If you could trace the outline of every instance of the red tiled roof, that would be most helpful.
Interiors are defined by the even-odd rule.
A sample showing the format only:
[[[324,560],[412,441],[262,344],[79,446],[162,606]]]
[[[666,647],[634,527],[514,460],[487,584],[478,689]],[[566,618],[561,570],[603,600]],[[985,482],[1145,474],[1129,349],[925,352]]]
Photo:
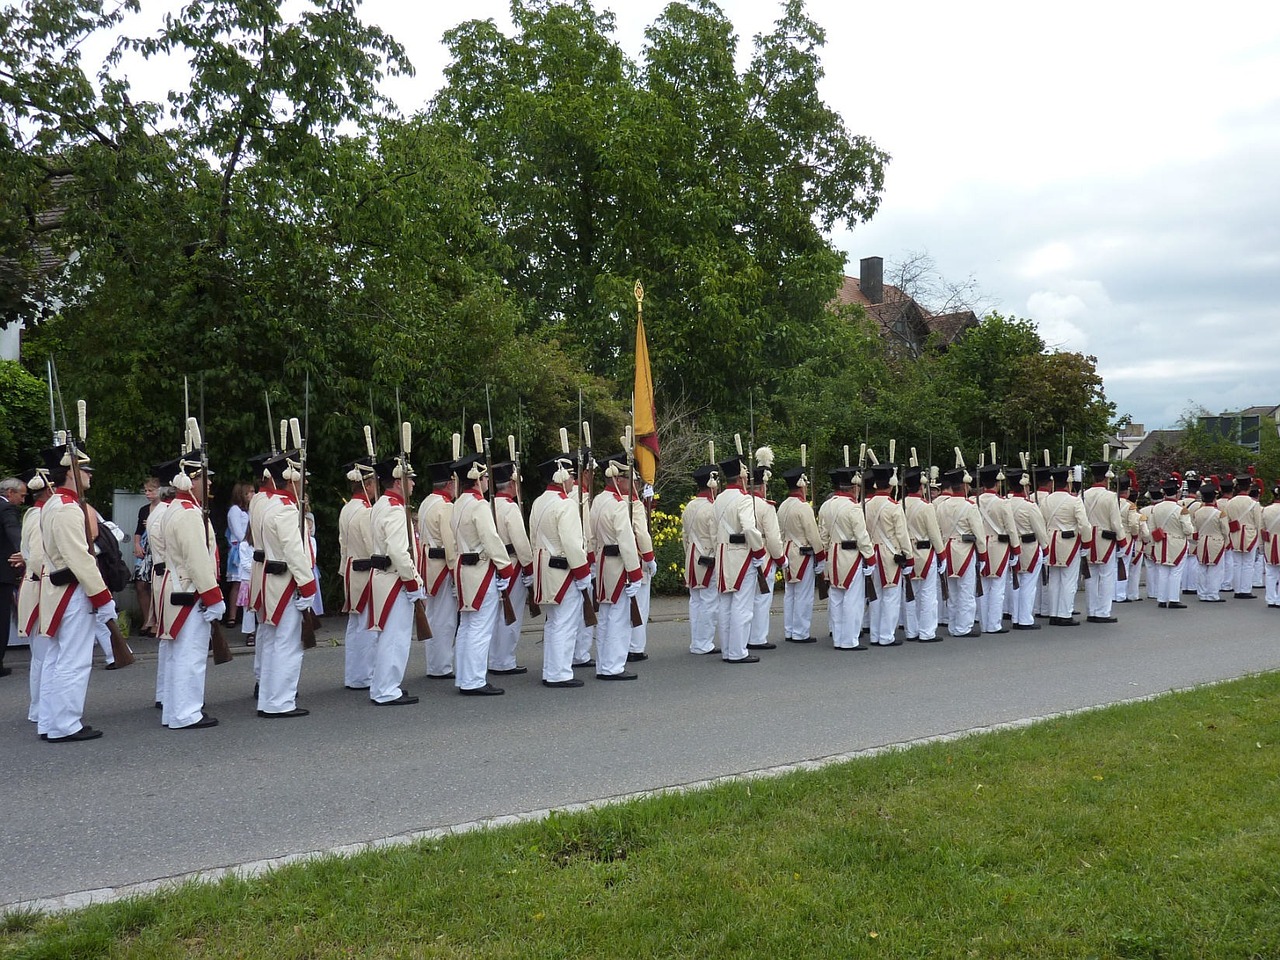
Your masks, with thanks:
[[[901,338],[902,333],[893,329],[905,319],[912,331],[913,338],[923,341],[930,333],[937,333],[944,344],[952,344],[962,331],[977,324],[978,320],[972,310],[935,315],[893,284],[883,284],[883,302],[874,305],[863,292],[858,278],[845,276],[835,299],[835,305],[860,305],[881,328],[882,332],[893,338]]]

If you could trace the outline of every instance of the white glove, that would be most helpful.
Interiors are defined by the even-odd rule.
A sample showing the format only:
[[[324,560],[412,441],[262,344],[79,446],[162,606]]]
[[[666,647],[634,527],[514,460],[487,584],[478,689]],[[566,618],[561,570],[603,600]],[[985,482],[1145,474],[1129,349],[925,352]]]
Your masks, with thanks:
[[[534,583],[534,576],[530,573],[521,574],[521,582],[525,588],[532,588]]]
[[[426,599],[427,595],[423,589],[416,588],[411,590],[407,590],[405,593],[406,598],[413,604]]]
[[[211,605],[206,605],[201,612],[201,614],[205,622],[212,622],[221,618],[226,613],[226,605],[224,601],[219,601]]]
[[[294,608],[300,612],[305,612],[312,609],[313,603],[313,596],[303,596],[299,594],[292,601]]]
[[[870,578],[873,572],[873,567],[864,564],[862,569],[865,577]]]
[[[637,582],[628,581],[624,588],[625,595],[629,598],[634,598],[639,594],[640,584]]]
[[[816,562],[815,569],[815,575],[821,575],[825,573],[826,567],[826,560],[820,560]]]
[[[588,572],[585,576],[575,581],[578,588],[585,593],[591,589],[594,579],[593,573]]]
[[[494,582],[498,591],[501,592],[505,592],[508,588],[510,584],[510,580],[502,577],[496,577]]]
[[[789,558],[784,554],[778,562],[778,566],[782,569],[789,569],[790,565]]]
[[[764,564],[764,557],[758,557],[753,559],[752,559],[750,564],[752,569],[761,569]]]
[[[651,578],[656,574],[658,567],[656,561],[642,561],[642,571],[644,576]]]
[[[97,623],[103,625],[117,618],[117,609],[114,600],[109,600],[107,603],[95,609],[94,614]]]

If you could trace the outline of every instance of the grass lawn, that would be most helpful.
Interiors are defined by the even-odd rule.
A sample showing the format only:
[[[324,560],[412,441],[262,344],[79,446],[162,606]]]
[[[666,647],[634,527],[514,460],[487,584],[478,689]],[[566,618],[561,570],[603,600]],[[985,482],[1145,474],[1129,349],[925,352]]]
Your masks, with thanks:
[[[223,881],[50,917],[9,914],[0,927],[0,957],[191,957],[692,958],[1002,957],[1280,958],[1280,674],[1272,674],[1005,732],[928,745],[801,774],[732,784],[349,858],[289,866],[260,879]]]

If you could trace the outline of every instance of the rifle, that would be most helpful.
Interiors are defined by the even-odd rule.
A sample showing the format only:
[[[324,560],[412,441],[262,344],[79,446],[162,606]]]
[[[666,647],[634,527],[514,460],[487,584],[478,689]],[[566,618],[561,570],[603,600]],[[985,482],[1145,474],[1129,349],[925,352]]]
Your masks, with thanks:
[[[755,500],[755,388],[748,393],[748,405],[751,433],[750,446],[746,452],[746,488],[751,499],[751,512],[756,530],[760,530],[760,536],[764,537],[764,531],[760,529],[760,509]],[[755,567],[755,589],[766,595],[769,590],[769,580],[764,575],[764,567]],[[739,447],[739,454],[743,449]]]
[[[295,417],[288,420],[288,426],[292,435],[293,445],[299,452],[299,470],[300,474],[298,500],[300,542],[304,555],[310,557],[310,538],[306,528],[306,453],[305,448],[306,438],[298,419]],[[311,608],[302,613],[300,638],[302,648],[306,650],[314,648],[317,642],[316,634],[319,626],[318,618]],[[304,416],[309,424],[309,375],[308,373],[306,397],[304,401]]]
[[[95,545],[97,524],[95,518],[91,519],[88,506],[83,499],[83,483],[80,470],[79,453],[75,437],[69,427],[55,366],[50,358],[50,369],[57,395],[66,437],[66,442],[70,463],[70,473],[83,516],[87,550],[96,563]],[[135,658],[115,618],[105,624],[109,632],[114,660],[119,667],[125,667],[135,662]],[[84,442],[87,431],[87,406],[84,400],[78,400],[77,404],[80,441]]]
[[[1115,548],[1117,563],[1117,582],[1124,582],[1128,580],[1128,575],[1123,556],[1119,548],[1119,539],[1120,531],[1116,531],[1117,535],[1117,540]],[[1110,444],[1103,444],[1103,459],[1108,465],[1106,476],[1108,492],[1111,491],[1114,473],[1110,466]],[[1121,502],[1118,488],[1115,492],[1118,508]],[[1124,519],[1122,514],[1122,523]]]
[[[508,447],[510,458],[513,464],[513,479],[515,487],[515,497],[523,524],[524,514],[521,487],[521,481],[519,453],[514,435],[508,434]],[[541,615],[541,610],[535,599],[533,591],[529,590],[526,595],[527,605],[530,616],[535,617]]]
[[[583,599],[582,608],[583,625],[589,627],[594,627],[598,624],[597,610],[598,602],[594,585],[590,592],[590,596]],[[577,476],[575,482],[577,515],[581,524],[583,508],[582,479],[584,457],[580,431],[580,440],[577,461]],[[562,454],[568,459],[570,455],[570,451],[567,428],[560,427],[560,437]],[[581,421],[581,430],[590,431],[585,421]],[[583,533],[584,555],[587,542],[585,527]]]
[[[858,465],[858,473],[860,488],[861,507],[864,515],[864,528],[866,525],[865,521],[866,515],[866,486],[865,471],[868,447],[865,439],[860,446]],[[878,593],[874,581],[874,575],[864,575],[865,588],[867,599],[872,602],[878,600]],[[847,459],[847,446],[846,448],[846,461]]]
[[[207,546],[211,534],[217,540],[210,519],[209,492],[209,465],[207,451],[200,435],[198,422],[192,420],[188,422],[194,448],[199,450],[201,466],[201,505],[202,521]],[[232,661],[233,655],[228,642],[222,631],[220,622],[214,619],[210,624],[210,647],[215,665]],[[202,372],[200,380],[200,418],[204,419],[204,377]]]
[[[475,423],[473,427],[474,437],[478,452],[483,452],[485,459],[486,471],[491,483],[493,482],[490,438],[484,437],[482,429],[479,423]],[[501,600],[504,623],[509,626],[515,623],[517,619],[509,594],[506,590],[500,590],[499,595]],[[496,502],[496,497],[491,490],[490,504],[495,533],[497,529]]]
[[[627,455],[629,487],[628,500],[628,525],[631,530],[636,547],[637,556],[639,556],[638,541],[635,537],[634,526],[635,482],[633,446],[634,442],[634,394],[632,400],[632,423],[626,427],[624,442]],[[644,626],[644,618],[639,608],[638,599],[634,596],[630,598],[630,620],[632,628]]]
[[[905,482],[905,469],[900,469],[895,457],[897,441],[890,439],[890,460],[894,465],[894,474],[895,484],[891,484],[896,489],[901,500],[905,528],[906,511]],[[912,574],[904,575],[904,595],[906,602],[914,602],[915,596]],[[914,571],[914,549],[908,529],[907,557],[912,560],[912,568]],[[913,461],[915,456],[913,447],[911,456]]]

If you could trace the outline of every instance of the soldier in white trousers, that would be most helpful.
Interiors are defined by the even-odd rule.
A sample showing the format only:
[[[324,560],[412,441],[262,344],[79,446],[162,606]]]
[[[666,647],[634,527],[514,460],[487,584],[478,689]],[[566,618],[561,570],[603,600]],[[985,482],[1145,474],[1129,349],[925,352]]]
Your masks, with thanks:
[[[542,684],[552,688],[575,688],[583,686],[583,681],[573,676],[573,653],[584,611],[589,605],[593,579],[585,548],[585,539],[576,500],[568,494],[573,486],[573,465],[566,455],[545,462],[538,467],[547,488],[533,503],[530,516],[530,538],[534,553],[534,599],[545,611]]]
[[[1152,538],[1149,555],[1149,576],[1154,575],[1154,592],[1159,608],[1185,609],[1186,605],[1179,600],[1182,583],[1182,564],[1188,552],[1188,544],[1193,534],[1193,527],[1189,508],[1178,499],[1181,483],[1172,477],[1165,481],[1162,487],[1164,499],[1150,507],[1148,523]]]
[[[212,624],[226,613],[225,601],[218,582],[219,567],[216,534],[202,509],[202,498],[210,493],[210,475],[205,475],[198,426],[193,418],[188,420],[188,436],[193,447],[184,453],[171,483],[176,492],[166,517],[166,572],[156,631],[162,647],[168,645],[161,724],[171,729],[197,729],[217,726],[218,720],[204,712],[205,679]]]
[[[720,652],[714,646],[718,614],[718,596],[715,584],[716,523],[713,503],[718,482],[718,472],[715,464],[706,464],[694,470],[692,475],[698,492],[684,508],[682,515],[682,536],[684,559],[684,580],[689,593],[690,631],[689,653],[703,655]]]
[[[92,663],[95,627],[116,618],[115,603],[103,580],[90,545],[94,534],[86,528],[86,514],[80,495],[90,487],[92,476],[89,458],[81,449],[62,444],[42,452],[53,492],[39,513],[45,564],[39,600],[40,633],[49,638],[41,679],[37,728],[39,735],[52,744],[98,739],[103,733],[81,721]],[[73,471],[72,455],[77,459]]]
[[[492,508],[485,498],[489,479],[483,456],[476,454],[455,462],[452,468],[460,487],[450,522],[458,552],[457,588],[459,601],[459,622],[455,652],[456,685],[461,695],[476,696],[502,695],[505,691],[487,681],[489,646],[499,614],[501,596],[516,572],[503,542],[498,535]]]
[[[257,716],[267,719],[294,718],[308,715],[309,711],[297,706],[297,689],[303,659],[302,616],[310,608],[317,589],[309,543],[303,532],[298,501],[304,471],[298,448],[285,451],[264,464],[264,469],[272,475],[274,486],[256,513],[251,500],[250,529],[255,546],[263,552],[263,563],[254,571],[261,579],[256,590],[260,665]]]
[[[941,537],[945,542],[945,572],[948,578],[948,632],[953,637],[968,637],[980,635],[981,629],[976,623],[976,582],[980,540],[983,535],[983,521],[978,509],[966,496],[968,487],[964,468],[955,468],[942,475],[948,492],[941,494],[934,502]]]
[[[492,465],[492,480],[495,490],[494,499],[497,531],[515,568],[508,589],[508,596],[515,615],[515,622],[508,624],[502,616],[497,618],[489,650],[489,674],[502,676],[527,674],[528,668],[517,664],[516,649],[523,624],[528,593],[533,583],[533,554],[520,505],[516,495],[516,487],[523,479],[516,475],[515,461],[504,461]]]
[[[783,475],[789,487],[788,495],[778,507],[778,521],[787,563],[784,569],[784,640],[793,643],[816,643],[811,630],[816,579],[820,575],[825,575],[826,559],[813,507],[808,497],[810,485],[804,466],[787,471]]]
[[[1015,522],[1007,501],[998,492],[999,481],[1005,478],[1000,465],[993,463],[982,466],[978,471],[980,490],[976,493],[974,502],[982,519],[982,530],[979,536],[980,551],[978,575],[982,577],[984,592],[977,604],[982,632],[998,634],[1009,632],[1002,622],[1007,592],[1011,583],[1011,568],[1017,564],[1020,544],[1015,534]]]
[[[1091,576],[1085,582],[1087,621],[1091,623],[1115,623],[1119,619],[1112,615],[1112,605],[1115,600],[1118,555],[1127,549],[1127,526],[1121,516],[1118,497],[1109,487],[1110,465],[1105,462],[1097,462],[1090,465],[1093,478],[1092,486],[1082,492],[1081,497],[1090,525],[1089,540],[1089,560]]]
[[[895,636],[902,610],[904,583],[912,577],[914,552],[910,543],[905,515],[901,506],[891,495],[890,488],[894,468],[887,464],[870,467],[871,492],[864,505],[864,513],[868,534],[875,552],[873,577],[876,581],[876,596],[869,605],[870,627],[869,644],[895,647],[903,642]]]
[[[1029,473],[1015,467],[1007,472],[1010,493],[1008,502],[1019,547],[1019,553],[1014,563],[1019,575],[1018,586],[1014,588],[1011,581],[1012,611],[1012,630],[1024,631],[1041,629],[1034,619],[1034,610],[1041,587],[1041,578],[1044,567],[1044,552],[1048,544],[1048,535],[1043,516],[1038,506],[1030,500],[1028,493],[1031,481]]]
[[[1258,544],[1262,510],[1258,502],[1249,495],[1252,483],[1252,475],[1244,474],[1236,478],[1234,494],[1224,509],[1230,527],[1230,550],[1232,569],[1232,588],[1235,599],[1253,599],[1254,559]]]
[[[351,496],[340,512],[338,522],[341,576],[343,583],[343,612],[348,613],[344,636],[344,687],[353,690],[367,690],[372,686],[374,634],[369,625],[372,578],[371,556],[373,552],[371,519],[372,505],[378,495],[374,458],[370,456],[349,462],[344,469],[351,486]]]
[[[1081,549],[1088,549],[1091,526],[1081,499],[1069,492],[1069,466],[1055,466],[1050,473],[1055,491],[1044,499],[1040,506],[1049,540],[1046,556],[1049,572],[1047,588],[1047,604],[1050,626],[1078,626],[1079,622],[1072,614],[1078,583]]]
[[[772,604],[776,582],[776,573],[786,567],[787,561],[776,506],[766,495],[774,457],[770,447],[762,447],[755,451],[754,473],[751,479],[750,495],[753,502],[753,516],[762,534],[765,552],[761,569],[767,589],[764,593],[757,589],[753,596],[752,626],[747,646],[748,650],[768,650],[777,648],[769,639]]]
[[[408,457],[408,423],[402,425],[402,455],[378,463],[375,470],[384,491],[369,510],[371,579],[370,588],[372,647],[372,674],[369,692],[370,703],[380,706],[413,705],[419,699],[403,689],[402,684],[410,652],[415,619],[415,605],[425,601],[426,594],[417,563],[420,552],[410,500],[414,487],[414,472]]]
[[[457,551],[452,532],[451,520],[457,489],[451,461],[431,463],[424,469],[433,488],[420,505],[417,519],[420,551],[418,564],[427,597],[425,603],[432,636],[425,644],[426,677],[430,680],[453,680],[455,642],[458,625],[458,605],[456,585]],[[460,438],[455,433],[455,453],[460,457]]]
[[[593,498],[591,509],[593,537],[598,553],[596,572],[596,595],[600,606],[596,640],[596,676],[598,680],[624,681],[637,679],[637,674],[626,670],[631,636],[631,601],[638,596],[642,577],[641,559],[637,545],[633,509],[630,503],[632,487],[631,463],[628,453],[619,453],[599,461],[605,477],[605,489]]]
[[[1280,483],[1272,488],[1272,503],[1263,509],[1261,515],[1260,550],[1264,563],[1264,581],[1266,601],[1269,608],[1280,608]]]
[[[827,554],[830,586],[828,597],[828,614],[834,649],[839,650],[867,650],[859,641],[866,605],[866,581],[873,573],[875,553],[866,525],[864,513],[853,492],[855,473],[850,467],[839,467],[829,472],[834,491],[821,507],[817,518],[823,551]]]
[[[904,513],[913,556],[912,572],[914,600],[904,601],[904,631],[907,641],[938,642],[940,577],[938,568],[940,558],[945,548],[933,504],[923,496],[923,472],[914,462],[905,471]]]

